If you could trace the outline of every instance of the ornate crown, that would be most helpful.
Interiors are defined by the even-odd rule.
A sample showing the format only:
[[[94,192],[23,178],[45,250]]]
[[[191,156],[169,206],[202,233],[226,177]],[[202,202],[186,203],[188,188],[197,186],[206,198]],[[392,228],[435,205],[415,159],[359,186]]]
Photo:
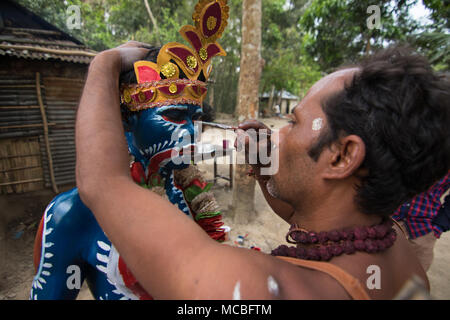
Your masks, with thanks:
[[[207,90],[206,82],[212,70],[211,58],[218,55],[225,56],[225,52],[216,40],[220,38],[227,24],[229,8],[226,0],[200,0],[195,7],[195,11],[192,16],[195,26],[187,25],[182,27],[179,31],[183,38],[188,41],[192,48],[176,42],[167,43],[160,49],[156,63],[148,61],[138,61],[134,63],[137,84],[121,85],[121,102],[132,111],[138,111],[149,108],[175,104],[192,104],[201,106]],[[180,78],[180,68],[183,73],[186,78]]]

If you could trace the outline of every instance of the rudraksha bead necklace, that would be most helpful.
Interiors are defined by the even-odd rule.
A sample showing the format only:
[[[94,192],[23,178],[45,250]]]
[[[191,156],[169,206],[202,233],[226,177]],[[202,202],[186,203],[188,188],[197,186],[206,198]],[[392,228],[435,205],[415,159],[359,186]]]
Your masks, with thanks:
[[[373,253],[381,252],[391,247],[394,243],[396,239],[396,232],[393,227],[393,221],[390,219],[385,219],[379,224],[366,227],[357,227],[352,229],[348,228],[340,230],[334,230],[327,232],[321,232],[317,233],[303,229],[294,224],[290,228],[289,232],[286,236],[286,242],[293,244],[301,244],[298,247],[282,245],[273,250],[271,254],[275,256],[285,256],[309,260],[328,261],[332,258],[344,254],[352,254],[358,251]]]

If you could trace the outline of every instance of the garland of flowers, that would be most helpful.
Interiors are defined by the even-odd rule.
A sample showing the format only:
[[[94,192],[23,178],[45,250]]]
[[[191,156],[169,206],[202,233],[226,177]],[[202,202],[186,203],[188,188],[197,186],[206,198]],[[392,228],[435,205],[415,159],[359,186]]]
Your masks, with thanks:
[[[210,191],[212,184],[205,181],[201,173],[195,165],[190,165],[188,168],[180,170],[174,170],[174,182],[175,186],[182,190],[187,204],[195,220],[208,234],[212,238],[221,242],[225,240],[225,230],[221,227],[223,225],[221,212],[213,193]],[[164,182],[158,173],[151,173],[147,178],[141,163],[132,161],[130,168],[133,180],[140,185],[151,190],[161,196],[167,199],[167,195],[164,186]]]
[[[205,181],[201,173],[195,165],[190,165],[188,168],[180,170],[174,170],[174,176],[175,184],[182,189],[186,200],[193,215],[194,219],[208,234],[212,238],[221,242],[225,240],[225,230],[221,227],[223,225],[221,212],[213,193],[210,191],[212,184]]]

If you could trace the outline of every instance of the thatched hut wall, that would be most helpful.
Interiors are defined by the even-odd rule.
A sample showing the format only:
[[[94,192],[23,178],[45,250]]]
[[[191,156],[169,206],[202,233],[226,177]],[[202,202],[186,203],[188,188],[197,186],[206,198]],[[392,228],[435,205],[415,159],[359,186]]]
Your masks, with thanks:
[[[70,63],[33,61],[9,58],[3,59],[0,65],[0,194],[19,193],[53,187],[51,173],[57,190],[59,186],[75,183],[75,156],[74,127],[77,107],[82,91],[87,65]],[[46,145],[45,130],[42,111],[38,98],[39,92],[36,88],[40,85],[40,95],[46,120],[48,149]],[[52,161],[52,171],[49,164],[49,155]]]

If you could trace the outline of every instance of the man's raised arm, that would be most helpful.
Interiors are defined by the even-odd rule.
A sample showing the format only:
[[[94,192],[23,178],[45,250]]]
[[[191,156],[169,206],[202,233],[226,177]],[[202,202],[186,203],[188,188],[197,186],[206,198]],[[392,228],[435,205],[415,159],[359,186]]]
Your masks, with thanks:
[[[220,244],[213,240],[195,223],[168,201],[151,191],[135,184],[129,174],[128,155],[120,113],[118,83],[119,75],[124,63],[121,50],[116,49],[98,54],[91,65],[77,115],[76,131],[77,161],[77,183],[82,200],[91,209],[100,225],[125,261],[141,285],[157,299],[231,299],[237,282],[246,297],[256,299],[274,299],[273,294],[267,290],[267,277],[287,263],[252,250],[234,248]],[[221,269],[225,266],[219,285],[214,285],[218,281],[216,273],[209,271]],[[296,274],[298,269],[289,265],[286,267]]]

